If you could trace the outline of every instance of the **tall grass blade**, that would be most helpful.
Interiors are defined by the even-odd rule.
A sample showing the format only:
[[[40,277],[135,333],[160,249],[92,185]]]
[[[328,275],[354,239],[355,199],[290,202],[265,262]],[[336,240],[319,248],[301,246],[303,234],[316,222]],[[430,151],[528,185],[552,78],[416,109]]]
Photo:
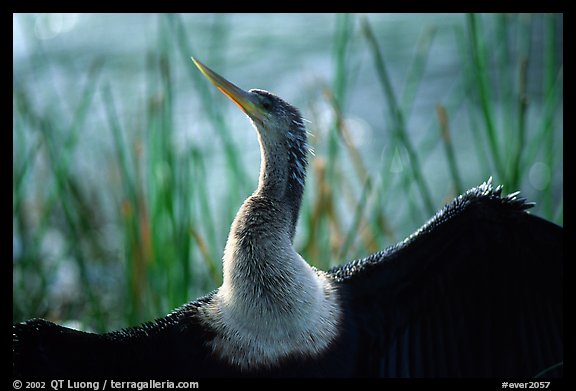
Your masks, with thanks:
[[[464,190],[455,155],[452,141],[451,140],[448,116],[446,110],[443,105],[437,105],[437,111],[438,121],[440,125],[441,133],[441,137],[445,148],[444,148],[450,171],[454,185],[455,194],[462,194]]]
[[[486,48],[484,46],[477,15],[473,14],[467,14],[467,21],[470,43],[470,47],[472,58],[472,62],[474,67],[473,72],[475,76],[475,83],[478,94],[484,122],[484,127],[490,148],[493,163],[497,174],[502,182],[507,182],[507,178],[501,156],[494,119],[494,115],[491,104],[492,100],[491,96],[489,92],[491,89],[488,76],[488,61]]]
[[[363,19],[362,24],[362,29],[370,47],[374,60],[380,83],[384,91],[392,116],[393,126],[395,135],[402,143],[408,155],[413,175],[420,192],[425,209],[428,214],[434,214],[434,208],[430,192],[427,186],[422,173],[419,162],[418,155],[407,134],[403,114],[397,100],[378,44],[367,19]]]

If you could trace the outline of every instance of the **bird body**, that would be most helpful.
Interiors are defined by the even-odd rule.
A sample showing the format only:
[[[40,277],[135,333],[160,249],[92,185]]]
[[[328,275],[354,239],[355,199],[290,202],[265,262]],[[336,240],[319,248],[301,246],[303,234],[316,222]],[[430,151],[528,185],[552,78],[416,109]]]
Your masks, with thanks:
[[[561,376],[563,355],[562,301],[563,228],[525,212],[532,205],[513,194],[505,196],[488,181],[454,200],[405,241],[364,259],[352,261],[325,272],[311,267],[294,249],[293,240],[304,187],[307,162],[307,138],[300,112],[274,94],[261,90],[243,91],[194,59],[202,73],[247,113],[256,128],[263,156],[258,188],[242,205],[232,225],[223,257],[223,285],[209,294],[177,309],[165,317],[143,325],[105,334],[92,334],[68,329],[39,318],[13,326],[13,359],[15,375],[69,376],[73,375],[174,377],[257,376],[349,377],[354,376],[405,377],[498,377]]]

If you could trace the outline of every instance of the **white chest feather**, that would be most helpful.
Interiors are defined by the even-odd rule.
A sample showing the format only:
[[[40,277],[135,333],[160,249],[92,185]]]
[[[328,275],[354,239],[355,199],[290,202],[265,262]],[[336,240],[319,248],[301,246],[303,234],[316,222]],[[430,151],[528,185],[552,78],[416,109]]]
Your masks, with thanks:
[[[333,288],[331,281],[322,273],[312,268],[289,246],[277,248],[276,257],[272,260],[261,259],[256,262],[251,259],[242,259],[243,255],[237,252],[234,239],[230,239],[224,258],[224,282],[210,303],[201,310],[206,322],[218,335],[209,344],[216,355],[241,369],[251,369],[275,366],[287,357],[315,356],[322,353],[338,335],[338,327],[341,313],[336,292]]]

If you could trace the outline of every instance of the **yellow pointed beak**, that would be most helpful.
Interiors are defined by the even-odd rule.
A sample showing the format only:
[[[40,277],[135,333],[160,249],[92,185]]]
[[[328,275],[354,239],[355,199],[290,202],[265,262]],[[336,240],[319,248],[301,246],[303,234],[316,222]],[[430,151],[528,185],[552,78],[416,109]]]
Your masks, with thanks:
[[[256,96],[238,87],[221,76],[193,57],[191,57],[192,60],[205,77],[211,82],[224,94],[240,107],[247,115],[253,119],[263,119],[266,112],[259,103]]]

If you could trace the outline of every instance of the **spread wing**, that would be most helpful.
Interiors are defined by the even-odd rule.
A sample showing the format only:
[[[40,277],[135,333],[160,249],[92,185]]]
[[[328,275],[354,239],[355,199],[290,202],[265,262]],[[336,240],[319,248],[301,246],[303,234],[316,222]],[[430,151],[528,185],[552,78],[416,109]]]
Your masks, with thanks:
[[[524,210],[531,206],[513,195],[501,198],[500,189],[492,190],[488,184],[472,190],[446,207],[419,231],[404,242],[388,250],[330,271],[345,292],[351,316],[358,330],[358,355],[356,373],[362,375],[393,377],[453,377],[561,376],[563,363],[563,231],[561,227],[529,214]]]
[[[135,327],[104,334],[94,334],[70,329],[42,319],[34,319],[13,326],[13,376],[18,377],[68,378],[71,376],[97,378],[124,377],[139,378],[143,376],[163,378],[173,378],[191,376],[215,376],[230,373],[221,363],[209,359],[210,355],[203,343],[209,333],[200,323],[196,315],[198,307],[209,301],[212,293],[195,301],[184,305],[165,317]]]

